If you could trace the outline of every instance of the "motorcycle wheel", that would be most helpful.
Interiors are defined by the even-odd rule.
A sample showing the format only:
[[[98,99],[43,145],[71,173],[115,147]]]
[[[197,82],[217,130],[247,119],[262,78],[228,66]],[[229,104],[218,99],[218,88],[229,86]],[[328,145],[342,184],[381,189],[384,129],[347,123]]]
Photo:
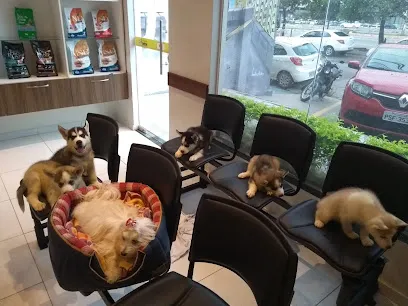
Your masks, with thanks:
[[[313,95],[313,94],[315,91],[314,89],[313,91],[313,86],[314,82],[313,81],[307,85],[302,91],[301,94],[300,99],[302,102],[306,102],[310,100]],[[316,88],[317,87],[317,83],[314,87]]]

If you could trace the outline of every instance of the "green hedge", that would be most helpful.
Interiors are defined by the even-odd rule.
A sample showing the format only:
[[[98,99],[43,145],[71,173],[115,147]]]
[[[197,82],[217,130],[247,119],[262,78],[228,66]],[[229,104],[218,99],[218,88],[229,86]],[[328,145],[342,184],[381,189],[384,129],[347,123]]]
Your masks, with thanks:
[[[388,140],[386,136],[369,136],[359,131],[355,127],[351,128],[346,128],[341,120],[337,119],[334,120],[323,117],[307,116],[307,112],[295,109],[289,109],[282,106],[269,106],[261,102],[258,102],[246,97],[234,95],[230,95],[243,103],[246,108],[246,130],[244,135],[243,144],[245,151],[249,151],[255,130],[256,122],[263,113],[277,114],[295,118],[309,125],[315,131],[317,136],[314,157],[312,164],[311,172],[314,172],[314,176],[323,178],[325,174],[328,165],[335,150],[339,143],[343,141],[362,142],[386,149],[408,158],[408,143],[403,140],[397,141]]]

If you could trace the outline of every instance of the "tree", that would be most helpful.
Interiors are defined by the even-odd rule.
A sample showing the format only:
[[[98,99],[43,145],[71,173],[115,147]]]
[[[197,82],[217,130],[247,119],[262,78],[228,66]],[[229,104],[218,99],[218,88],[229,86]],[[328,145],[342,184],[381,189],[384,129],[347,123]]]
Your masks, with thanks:
[[[404,16],[404,12],[408,11],[408,0],[342,0],[341,11],[341,16],[347,20],[352,21],[378,22],[380,23],[380,27],[378,39],[378,43],[385,43],[384,34],[385,23],[387,18],[400,16]]]
[[[293,11],[297,8],[302,4],[303,0],[281,0],[280,3],[280,8],[282,11],[282,37],[284,34],[284,32],[286,24],[287,13]]]
[[[335,20],[339,14],[340,8],[340,0],[331,0],[327,18],[327,21],[326,19],[326,15],[327,7],[329,4],[329,0],[310,0],[310,1],[307,6],[308,11],[309,10],[311,18],[317,20],[325,20],[325,23],[326,21],[328,27],[331,20]]]

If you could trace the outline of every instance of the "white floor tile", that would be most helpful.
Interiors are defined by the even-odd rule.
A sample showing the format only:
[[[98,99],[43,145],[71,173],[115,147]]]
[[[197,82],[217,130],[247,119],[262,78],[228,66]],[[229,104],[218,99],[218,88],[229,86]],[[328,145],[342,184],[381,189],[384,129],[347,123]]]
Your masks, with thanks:
[[[45,281],[55,277],[51,263],[48,248],[40,250],[37,243],[37,239],[34,230],[24,235],[27,241],[30,249],[43,281]]]
[[[3,150],[0,151],[0,173],[3,173],[21,169],[26,169],[32,164],[38,161],[50,158],[52,155],[52,153],[45,143],[41,141],[41,143],[31,144]]]
[[[1,178],[0,179],[0,202],[4,201],[9,199],[9,197],[6,189]]]
[[[240,306],[244,305],[246,306],[257,305],[254,295],[249,287],[239,276],[232,272],[226,269],[222,269],[217,272],[211,275],[200,282],[203,285],[207,287],[216,293],[227,302],[230,306]]]
[[[200,281],[223,268],[221,267],[216,265],[205,263],[196,263],[194,268],[193,279],[196,281]],[[182,275],[187,276],[188,268],[189,267],[188,254],[187,254],[172,264],[170,270],[178,273]]]
[[[24,235],[16,237],[0,242],[0,273],[1,277],[0,286],[0,299],[7,297],[32,286],[42,282],[40,275],[25,239]]]
[[[52,304],[43,283],[33,286],[8,297],[0,301],[0,306],[51,306]]]
[[[124,182],[126,181],[126,177],[127,165],[123,162],[121,160],[119,171],[119,176],[118,181],[120,182]]]
[[[22,230],[19,223],[10,200],[5,200],[7,201],[0,202],[0,241],[2,241],[14,237],[18,236],[22,234]]]
[[[18,202],[17,199],[13,199],[12,198],[11,203],[17,216],[19,223],[23,231],[23,233],[27,233],[33,231],[34,227],[34,222],[32,218],[30,210],[29,205],[26,199],[24,198],[25,207],[25,211],[23,212],[20,207]]]
[[[121,127],[119,134],[119,155],[121,156],[121,160],[125,163],[127,163],[128,156],[130,148],[133,143],[137,143],[155,147],[160,147],[155,144],[140,134],[134,131],[128,129],[122,128]]]
[[[23,179],[24,174],[26,170],[26,168],[18,170],[16,170],[1,174],[1,177],[4,184],[6,190],[10,199],[15,199],[16,197],[16,192],[18,187],[19,187],[21,179]]]

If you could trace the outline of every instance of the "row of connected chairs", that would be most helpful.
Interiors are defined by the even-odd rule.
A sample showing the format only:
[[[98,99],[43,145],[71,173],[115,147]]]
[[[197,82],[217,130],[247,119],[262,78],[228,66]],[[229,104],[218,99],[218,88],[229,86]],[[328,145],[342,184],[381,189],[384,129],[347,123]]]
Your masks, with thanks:
[[[287,202],[280,198],[271,197],[259,192],[251,200],[246,197],[247,180],[238,179],[237,175],[246,170],[247,162],[238,161],[220,165],[209,174],[206,183],[211,183],[234,199],[260,210],[272,201],[290,210],[277,220],[277,224],[288,236],[304,245],[323,258],[334,268],[342,273],[343,281],[340,293],[337,300],[337,306],[374,304],[373,296],[378,289],[378,278],[384,268],[385,262],[383,255],[384,251],[375,245],[369,248],[363,247],[359,241],[347,239],[338,225],[331,224],[323,229],[314,228],[314,216],[317,201],[311,200],[292,207]],[[378,195],[387,210],[403,220],[408,220],[408,213],[403,204],[408,195],[404,185],[408,178],[408,162],[405,158],[379,148],[362,144],[344,142],[339,145],[331,162],[323,188],[323,196],[328,192],[334,191],[347,187],[358,187],[372,190]],[[297,178],[295,188],[284,181],[285,196],[291,196],[297,194],[305,181],[312,161],[316,138],[316,134],[310,127],[296,119],[270,114],[261,114],[254,136],[250,156],[265,154],[276,156],[285,161]],[[215,114],[219,116],[217,109],[222,104],[223,114],[230,114],[225,109],[229,106],[239,109],[240,102],[231,98],[225,99],[219,96],[213,96],[205,102],[205,109],[210,110],[203,114],[202,125],[211,120],[206,117]],[[185,156],[181,161],[185,168],[196,172],[197,168],[218,158],[209,155],[191,165]],[[161,147],[173,155],[181,139],[175,138]],[[209,129],[224,131],[218,125],[214,124]],[[384,177],[389,183],[384,184]],[[233,150],[235,157],[237,147]],[[227,122],[229,117],[224,116]]]

